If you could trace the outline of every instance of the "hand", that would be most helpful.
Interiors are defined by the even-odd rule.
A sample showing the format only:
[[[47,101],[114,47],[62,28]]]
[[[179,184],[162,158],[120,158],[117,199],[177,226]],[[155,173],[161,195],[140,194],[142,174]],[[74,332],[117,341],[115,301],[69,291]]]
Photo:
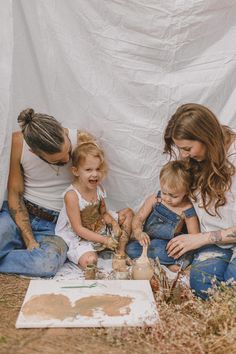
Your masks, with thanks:
[[[118,243],[115,239],[110,236],[106,237],[105,236],[105,241],[104,243],[106,247],[107,248],[113,250],[114,250],[118,247]]]
[[[32,251],[30,250],[36,249],[40,247],[39,243],[38,243],[34,240],[33,240],[29,242],[27,246],[27,250]]]
[[[205,238],[204,234],[200,233],[198,234],[186,234],[178,236],[175,237],[168,242],[167,246],[167,250],[168,256],[172,257],[175,259],[177,259],[187,252],[202,247],[205,243]]]
[[[127,254],[123,251],[121,251],[117,250],[116,255],[117,255],[125,259],[126,265],[130,266],[133,265],[133,260],[131,260]]]
[[[139,242],[141,246],[148,246],[150,243],[150,239],[147,233],[143,232],[141,232],[137,239]]]

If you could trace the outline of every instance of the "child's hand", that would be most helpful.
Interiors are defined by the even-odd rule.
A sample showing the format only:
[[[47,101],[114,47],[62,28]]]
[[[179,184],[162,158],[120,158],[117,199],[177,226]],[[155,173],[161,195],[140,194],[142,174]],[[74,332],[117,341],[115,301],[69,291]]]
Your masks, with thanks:
[[[138,238],[138,240],[141,246],[145,246],[146,245],[147,247],[150,243],[150,239],[147,233],[143,232],[141,232]]]
[[[106,237],[105,236],[105,241],[104,243],[106,247],[107,248],[113,250],[114,250],[118,247],[118,243],[115,239],[110,236]]]

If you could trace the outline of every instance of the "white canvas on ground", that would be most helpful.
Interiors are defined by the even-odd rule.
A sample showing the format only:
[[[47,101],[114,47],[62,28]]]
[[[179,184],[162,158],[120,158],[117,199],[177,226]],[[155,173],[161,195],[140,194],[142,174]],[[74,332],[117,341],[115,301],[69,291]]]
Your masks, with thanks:
[[[103,327],[155,325],[159,320],[159,316],[150,285],[149,281],[145,280],[83,280],[65,281],[31,280],[22,306],[16,322],[16,328],[33,328],[56,327]]]

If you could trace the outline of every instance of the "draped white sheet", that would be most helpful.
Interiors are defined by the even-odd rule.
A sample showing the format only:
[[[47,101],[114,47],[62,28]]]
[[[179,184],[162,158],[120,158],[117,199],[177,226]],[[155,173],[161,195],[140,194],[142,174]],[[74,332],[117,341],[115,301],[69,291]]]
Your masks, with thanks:
[[[1,106],[5,108],[1,118],[1,191],[5,187],[9,152],[9,130],[12,124],[17,129],[16,119],[19,112],[26,107],[33,107],[36,111],[52,114],[67,127],[76,127],[90,131],[100,139],[106,153],[110,168],[105,184],[108,193],[110,207],[114,209],[129,206],[136,210],[145,197],[158,189],[158,176],[160,167],[164,162],[162,137],[164,128],[171,115],[181,103],[196,102],[206,105],[215,112],[222,122],[236,128],[234,117],[236,112],[236,2],[232,0],[128,0],[15,0],[6,2],[1,11],[1,38],[7,42],[8,50],[0,54],[7,65],[1,66],[1,90],[4,91],[0,98]],[[9,77],[6,73],[12,72],[12,83],[9,87]],[[12,20],[14,30],[13,35],[10,29]],[[10,109],[12,113],[10,119],[7,114]],[[11,108],[9,104],[9,95],[12,99]],[[14,51],[10,50],[13,41]]]
[[[6,189],[9,166],[10,150],[11,142],[12,122],[10,113],[11,107],[10,101],[12,92],[11,87],[12,64],[13,50],[13,38],[12,5],[12,0],[0,0],[0,46],[1,50],[0,59],[0,207],[5,196],[6,198]]]

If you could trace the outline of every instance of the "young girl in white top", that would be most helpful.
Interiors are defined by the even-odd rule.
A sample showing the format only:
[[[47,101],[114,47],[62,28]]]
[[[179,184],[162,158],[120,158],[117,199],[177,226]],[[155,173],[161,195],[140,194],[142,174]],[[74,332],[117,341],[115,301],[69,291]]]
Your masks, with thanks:
[[[118,214],[111,215],[107,212],[105,203],[106,193],[100,183],[107,174],[107,166],[102,149],[93,141],[88,141],[78,145],[73,152],[72,157],[72,172],[74,176],[74,182],[68,187],[64,193],[64,204],[59,216],[56,227],[56,234],[64,239],[68,246],[67,256],[69,260],[83,268],[90,264],[96,264],[97,260],[97,252],[107,248],[118,252],[123,255],[125,254],[125,249],[131,230],[131,219],[127,217],[126,222],[130,223],[121,229],[118,220]]]

